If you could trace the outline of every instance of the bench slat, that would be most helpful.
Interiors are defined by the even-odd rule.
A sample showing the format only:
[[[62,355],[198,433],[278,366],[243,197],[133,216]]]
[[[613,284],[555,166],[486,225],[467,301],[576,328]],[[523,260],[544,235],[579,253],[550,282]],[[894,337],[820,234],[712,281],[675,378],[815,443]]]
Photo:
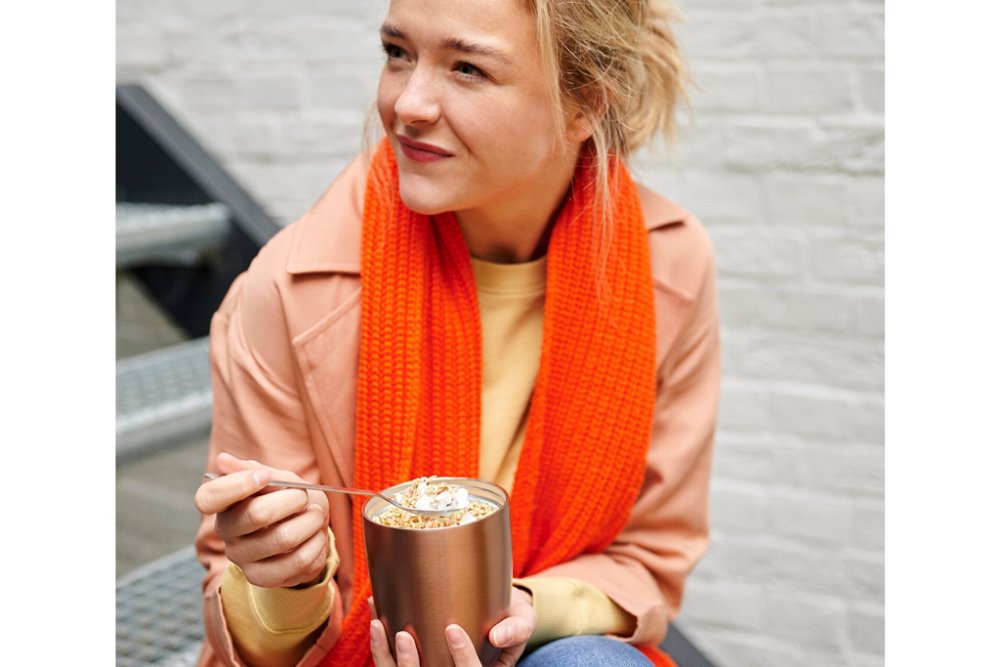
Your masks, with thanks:
[[[193,264],[204,251],[220,246],[229,232],[230,211],[223,204],[215,202],[206,204],[185,206],[147,203],[118,202],[116,206],[116,261],[118,270],[148,263],[162,263],[188,265]]]
[[[209,433],[211,421],[211,384],[208,351],[209,340],[205,337],[121,360],[116,363],[116,454],[119,462],[141,455],[155,448]]]
[[[204,636],[204,629],[201,612],[201,580],[206,572],[195,557],[193,547],[187,547],[137,569],[116,583],[116,666],[121,667],[143,667],[152,666],[191,667],[196,663]]]

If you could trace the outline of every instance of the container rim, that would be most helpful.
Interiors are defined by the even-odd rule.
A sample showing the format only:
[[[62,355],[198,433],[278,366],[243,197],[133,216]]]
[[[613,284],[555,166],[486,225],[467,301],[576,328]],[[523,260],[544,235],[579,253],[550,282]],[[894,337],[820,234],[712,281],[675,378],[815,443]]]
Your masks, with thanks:
[[[469,488],[471,497],[496,505],[498,510],[477,521],[463,525],[445,526],[429,528],[410,528],[395,526],[387,526],[374,521],[373,517],[390,505],[379,497],[372,497],[363,505],[362,514],[364,521],[381,528],[423,532],[449,530],[468,527],[502,512],[504,508],[509,506],[510,498],[506,490],[502,487],[492,482],[477,478],[446,476],[428,476],[427,479],[436,482],[454,483]],[[413,479],[382,489],[381,494],[390,495],[408,487],[414,480]],[[485,491],[491,492],[497,496],[496,498],[483,497],[473,493],[473,488]]]

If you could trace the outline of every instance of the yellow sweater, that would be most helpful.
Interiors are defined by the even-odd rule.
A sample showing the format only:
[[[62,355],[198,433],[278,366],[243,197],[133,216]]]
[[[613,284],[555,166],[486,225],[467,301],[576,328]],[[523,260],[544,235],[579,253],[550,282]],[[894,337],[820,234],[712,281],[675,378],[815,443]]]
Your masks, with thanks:
[[[479,477],[511,489],[523,443],[530,401],[539,367],[545,291],[545,258],[524,264],[499,264],[473,259],[482,324],[483,362],[482,418]],[[263,589],[248,583],[239,568],[231,564],[224,575],[222,587],[224,613],[229,630],[242,657],[249,664],[262,667],[282,666],[296,663],[329,616],[333,598],[329,585],[339,563],[333,535],[330,531],[330,556],[322,582],[305,589]],[[529,577],[515,580],[516,585],[531,592],[539,623],[529,645],[533,646],[561,637],[583,634],[632,634],[636,621],[594,586],[571,578]]]

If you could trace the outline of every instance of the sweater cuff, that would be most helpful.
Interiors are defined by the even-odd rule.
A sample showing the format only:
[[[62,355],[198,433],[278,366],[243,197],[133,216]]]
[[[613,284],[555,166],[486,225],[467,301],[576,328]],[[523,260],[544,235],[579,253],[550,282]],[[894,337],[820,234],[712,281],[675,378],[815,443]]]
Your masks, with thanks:
[[[269,664],[272,658],[280,656],[280,664],[294,664],[298,659],[287,662],[291,655],[300,654],[304,641],[329,618],[334,599],[334,593],[331,581],[339,564],[339,557],[336,551],[332,532],[328,528],[329,554],[322,578],[318,583],[304,588],[266,588],[255,586],[247,581],[243,572],[237,565],[230,563],[224,573],[222,581],[223,609],[228,628],[241,655],[254,664]]]
[[[567,577],[554,577],[536,576],[514,579],[512,584],[531,593],[537,617],[537,626],[528,643],[529,649],[559,638],[587,634],[599,635],[612,634],[626,637],[634,630],[637,619],[609,599],[602,591],[583,581]]]

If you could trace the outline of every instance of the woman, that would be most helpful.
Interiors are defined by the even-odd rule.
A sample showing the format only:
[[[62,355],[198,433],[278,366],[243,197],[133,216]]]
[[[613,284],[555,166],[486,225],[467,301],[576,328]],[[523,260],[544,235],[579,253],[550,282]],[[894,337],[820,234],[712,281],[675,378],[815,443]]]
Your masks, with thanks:
[[[478,477],[501,483],[511,494],[515,584],[509,615],[489,632],[504,665],[671,664],[656,648],[679,606],[685,578],[707,545],[707,490],[719,379],[718,327],[711,248],[699,223],[676,205],[633,182],[623,163],[629,152],[660,132],[669,134],[684,75],[664,11],[649,0],[462,0],[392,0],[381,33],[387,58],[376,102],[386,137],[372,153],[355,159],[304,217],[277,235],[233,286],[212,322],[214,413],[208,466],[225,475],[200,487],[195,502],[204,515],[195,544],[208,572],[204,581],[207,640],[201,664],[394,665],[388,641],[395,642],[400,667],[417,665],[414,642],[406,632],[390,639],[371,614],[359,515],[347,498],[264,487],[277,477],[379,489],[426,474]],[[445,632],[457,667],[478,664],[471,641],[456,625]]]

